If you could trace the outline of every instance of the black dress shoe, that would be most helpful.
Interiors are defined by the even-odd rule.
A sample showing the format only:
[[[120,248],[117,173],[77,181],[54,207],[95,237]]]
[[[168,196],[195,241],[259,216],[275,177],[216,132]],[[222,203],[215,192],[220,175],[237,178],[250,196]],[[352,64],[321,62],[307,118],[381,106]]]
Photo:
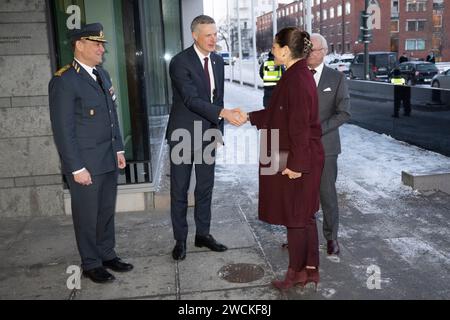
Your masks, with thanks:
[[[174,260],[181,261],[185,259],[186,257],[186,242],[184,241],[177,241],[175,246],[172,252],[172,256]]]
[[[111,274],[104,268],[103,267],[99,267],[94,269],[88,270],[84,270],[83,273],[84,276],[87,277],[96,283],[104,283],[113,282],[116,278]]]
[[[195,246],[198,247],[206,247],[213,251],[218,252],[223,252],[229,249],[225,246],[226,245],[221,244],[214,239],[211,235],[203,236],[196,235],[195,240]]]
[[[337,240],[328,240],[327,243],[327,251],[328,255],[337,255],[341,252],[340,251],[339,245]]]
[[[131,264],[123,262],[120,258],[116,257],[117,258],[108,261],[104,261],[103,264],[103,266],[112,270],[116,272],[126,272],[130,271],[135,267]]]

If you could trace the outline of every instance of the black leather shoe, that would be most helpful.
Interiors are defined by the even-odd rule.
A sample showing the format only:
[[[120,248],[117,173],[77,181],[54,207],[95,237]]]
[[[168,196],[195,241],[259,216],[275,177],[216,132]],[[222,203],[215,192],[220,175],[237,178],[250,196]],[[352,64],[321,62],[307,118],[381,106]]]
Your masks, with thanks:
[[[186,242],[184,241],[177,241],[175,246],[172,252],[172,256],[174,260],[181,261],[185,259],[186,257]]]
[[[104,261],[103,264],[103,266],[112,270],[116,272],[126,272],[130,271],[135,267],[131,264],[123,262],[120,258],[116,257],[117,258],[108,261]]]
[[[99,267],[94,269],[88,270],[84,270],[83,272],[83,276],[87,277],[96,283],[104,283],[113,282],[116,278],[111,274],[104,268],[103,267]]]
[[[328,240],[327,243],[327,251],[328,255],[337,255],[341,252],[340,251],[339,245],[337,240]]]
[[[195,240],[195,246],[198,247],[206,247],[213,251],[218,252],[223,252],[229,249],[225,246],[226,245],[221,244],[214,239],[211,235],[203,236],[196,235]]]

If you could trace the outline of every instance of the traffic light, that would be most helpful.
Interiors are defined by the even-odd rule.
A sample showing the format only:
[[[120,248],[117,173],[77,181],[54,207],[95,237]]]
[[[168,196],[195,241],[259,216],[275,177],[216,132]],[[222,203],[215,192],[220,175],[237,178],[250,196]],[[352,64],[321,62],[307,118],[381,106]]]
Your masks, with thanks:
[[[371,43],[372,41],[372,31],[369,29],[368,24],[368,18],[371,16],[365,11],[361,11],[360,14],[360,25],[359,42],[364,43]]]

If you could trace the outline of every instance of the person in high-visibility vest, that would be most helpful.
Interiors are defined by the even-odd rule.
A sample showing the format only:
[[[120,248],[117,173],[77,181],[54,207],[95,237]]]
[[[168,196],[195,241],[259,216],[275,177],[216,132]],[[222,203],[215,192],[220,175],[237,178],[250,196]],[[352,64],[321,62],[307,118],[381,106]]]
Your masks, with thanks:
[[[411,88],[406,85],[406,80],[402,76],[400,70],[397,68],[393,70],[393,75],[391,79],[391,83],[394,84],[394,113],[391,117],[399,118],[399,112],[401,103],[403,104],[404,112],[404,116],[410,116],[411,112]]]
[[[265,109],[269,106],[269,102],[275,87],[280,79],[284,70],[284,66],[277,66],[275,63],[273,54],[269,51],[268,59],[261,65],[260,70],[260,76],[263,80],[264,84],[264,92],[263,105]]]

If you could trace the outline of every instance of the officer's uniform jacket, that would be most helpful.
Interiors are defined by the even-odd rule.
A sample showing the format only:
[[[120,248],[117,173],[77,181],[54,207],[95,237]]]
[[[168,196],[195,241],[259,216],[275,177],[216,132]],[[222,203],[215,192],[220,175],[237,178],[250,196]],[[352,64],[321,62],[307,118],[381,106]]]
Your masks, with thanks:
[[[49,85],[50,116],[56,145],[61,159],[63,174],[71,174],[83,168],[87,169],[91,175],[98,175],[117,170],[117,153],[124,150],[121,133],[119,127],[115,94],[108,72],[100,67],[96,67],[103,82],[103,88],[89,75],[87,71],[75,61],[56,73]]]

